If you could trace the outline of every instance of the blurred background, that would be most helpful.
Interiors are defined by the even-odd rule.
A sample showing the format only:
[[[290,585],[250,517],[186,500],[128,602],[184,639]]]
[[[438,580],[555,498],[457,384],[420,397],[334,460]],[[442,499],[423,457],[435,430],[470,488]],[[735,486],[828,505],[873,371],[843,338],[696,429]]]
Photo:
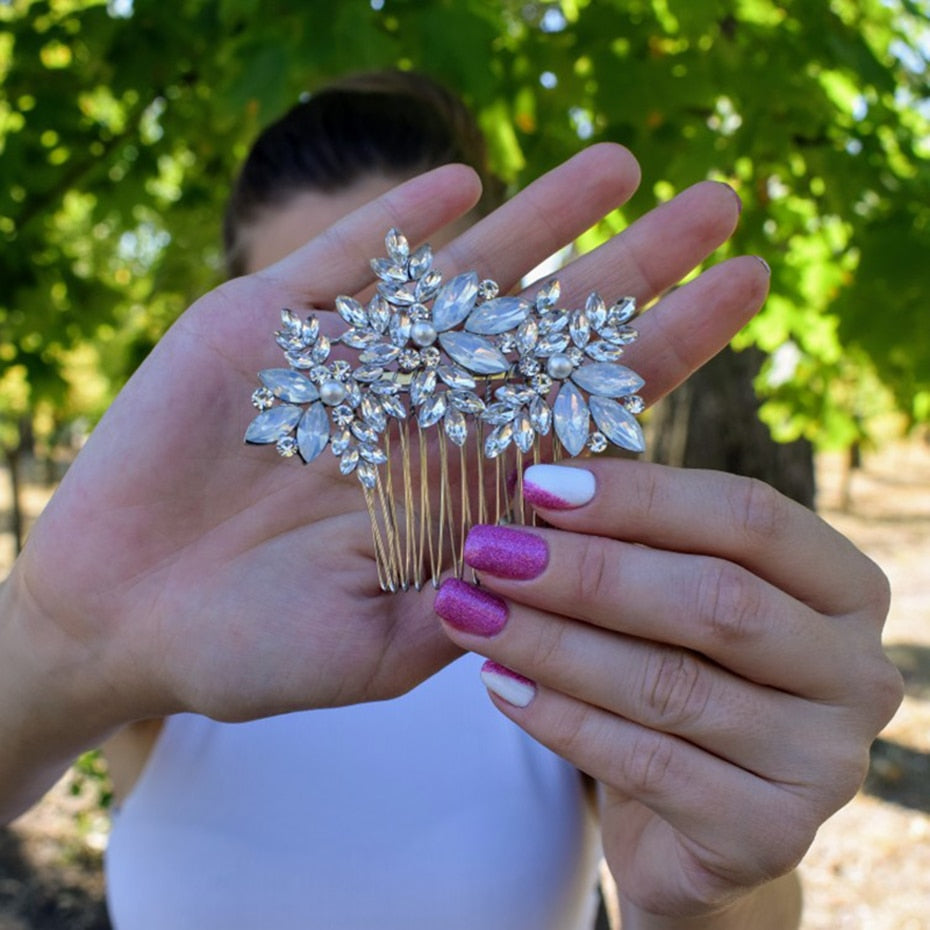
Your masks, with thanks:
[[[635,198],[575,243],[586,251],[659,202],[703,177],[727,181],[744,199],[739,231],[716,257],[748,251],[764,256],[773,269],[772,295],[762,313],[719,358],[649,416],[650,457],[670,464],[721,468],[759,476],[822,513],[885,567],[896,591],[887,644],[909,683],[905,706],[874,749],[872,770],[861,797],[825,827],[805,866],[810,891],[806,928],[930,929],[930,328],[928,270],[930,259],[930,2],[926,0],[453,0],[278,0],[272,8],[259,0],[0,0],[0,578],[8,568],[49,492],[115,393],[181,310],[222,278],[219,226],[231,179],[257,131],[330,77],[386,66],[423,70],[463,95],[480,119],[497,173],[513,191],[587,144],[608,139],[629,146],[643,165],[643,183]],[[108,786],[101,760],[89,753],[46,803],[0,834],[0,930],[107,927],[100,886],[99,856],[106,843]]]

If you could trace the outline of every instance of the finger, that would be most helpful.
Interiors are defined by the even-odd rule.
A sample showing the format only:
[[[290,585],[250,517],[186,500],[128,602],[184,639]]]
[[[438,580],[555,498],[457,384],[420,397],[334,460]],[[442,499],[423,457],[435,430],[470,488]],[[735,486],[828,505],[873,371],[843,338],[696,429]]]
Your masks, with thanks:
[[[476,173],[466,166],[453,164],[437,168],[402,184],[351,213],[290,255],[259,274],[263,278],[274,281],[309,304],[326,306],[338,295],[355,293],[371,283],[373,276],[369,260],[384,253],[384,236],[391,227],[399,228],[411,242],[421,242],[471,209],[480,197],[481,185]]]
[[[434,603],[449,637],[461,648],[478,653],[530,677],[535,682],[646,727],[680,737],[729,762],[768,779],[798,785],[812,785],[827,771],[842,771],[847,762],[845,744],[837,745],[834,737],[845,711],[822,702],[811,702],[742,678],[692,651],[626,635],[494,597],[486,589],[470,589],[466,583],[446,582]],[[861,746],[867,745],[867,727],[863,725]],[[496,611],[497,624],[490,624],[491,611]]]
[[[524,480],[524,495],[550,524],[575,532],[603,536],[677,552],[711,555],[735,563],[813,609],[833,617],[868,615],[874,624],[878,614],[883,619],[887,606],[887,584],[881,571],[849,541],[812,512],[756,480],[713,471],[676,469],[649,463],[592,457],[583,463],[532,470]],[[581,507],[559,506],[558,484],[574,477],[566,468],[582,468],[593,476],[589,497]],[[539,481],[551,488],[549,499]],[[545,507],[547,498],[557,506]]]
[[[639,181],[639,168],[633,156],[621,146],[605,144],[588,148],[533,183],[438,254],[435,263],[447,278],[462,271],[477,270],[481,276],[493,278],[507,291],[537,264],[570,242],[631,195]],[[372,281],[369,260],[383,252],[383,235],[392,225],[402,230],[411,242],[422,241],[472,207],[480,194],[475,173],[457,164],[434,170],[392,190],[331,227],[323,235],[269,270],[293,282],[307,281],[308,269],[319,269],[308,283],[314,296],[356,292]]]
[[[710,556],[689,555],[609,539],[586,533],[565,533],[550,529],[479,526],[470,532],[465,549],[466,564],[479,571],[483,587],[509,600],[625,634],[696,651],[744,678],[808,698],[839,703],[856,702],[849,668],[864,669],[863,652],[874,661],[872,638],[836,618],[823,616],[735,563]]]
[[[751,256],[741,256],[712,267],[684,286],[669,293],[636,322],[639,337],[626,351],[623,361],[644,378],[646,384],[640,393],[648,405],[653,403],[672,390],[729,343],[732,338],[761,308],[768,293],[769,279],[768,265]]]
[[[737,224],[741,205],[738,196],[728,185],[710,181],[698,183],[649,212],[595,250],[577,259],[558,274],[564,292],[578,300],[583,300],[591,290],[598,290],[605,298],[632,294],[643,304],[676,284],[731,236]]]
[[[437,254],[434,263],[447,280],[461,271],[477,270],[481,276],[495,279],[506,291],[551,254],[574,239],[633,193],[639,181],[639,168],[633,156],[621,146],[602,144],[587,149],[542,177]],[[371,258],[383,254],[385,233],[392,225],[402,230],[411,242],[422,241],[466,212],[480,196],[480,185],[474,172],[458,164],[436,169],[401,185],[350,214],[277,264],[255,276],[261,282],[274,282],[282,305],[290,300],[328,308],[336,295],[357,293],[372,283]],[[338,318],[320,318],[325,329],[339,330]],[[269,304],[269,294],[263,294],[261,304]],[[224,332],[229,332],[229,320],[224,322]],[[207,320],[204,329],[209,329],[213,320]]]
[[[674,285],[732,235],[739,215],[739,200],[730,187],[714,182],[701,182],[641,218],[603,246],[558,271],[564,306],[581,305],[593,289],[607,296],[633,295],[643,304]],[[769,289],[769,267],[757,258],[745,256],[717,265],[687,285],[672,292],[641,317],[636,325],[641,337],[627,351],[625,359],[647,382],[642,393],[648,404],[655,402],[728,344],[734,334],[760,310]],[[564,174],[554,172],[526,190],[526,198],[514,201],[512,213],[505,207],[467,233],[449,249],[455,271],[495,265],[497,278],[509,284],[512,275],[526,272],[526,264],[503,271],[499,268],[514,258],[512,221],[523,227],[534,209],[542,213],[548,201],[565,186],[589,194],[592,184],[574,178],[575,171],[607,180],[616,176],[614,198],[630,195],[633,181],[632,169],[624,164],[623,153],[596,147],[564,166]],[[609,202],[601,191],[590,204],[582,195],[561,207],[559,230],[575,236],[597,218],[597,208]],[[548,235],[551,227],[538,223],[531,226],[533,235],[541,237],[532,254],[539,260],[570,240]],[[599,163],[617,160],[613,173]],[[535,293],[538,283],[527,289]]]
[[[664,863],[669,872],[666,888],[678,885],[684,896],[694,897],[696,881],[703,885],[701,897],[741,884],[752,884],[790,869],[811,843],[818,823],[825,815],[821,808],[835,806],[796,794],[719,759],[684,740],[643,727],[555,691],[528,683],[534,694],[525,707],[518,707],[494,694],[499,676],[506,678],[506,671],[493,665],[482,674],[498,708],[532,736],[605,785],[655,812],[663,821],[641,837],[642,860]]]
[[[639,181],[639,169],[631,154],[620,146],[598,145],[586,150],[537,181],[443,250],[435,262],[449,275],[474,268],[509,289],[524,274],[630,196]],[[601,248],[571,264],[559,274],[566,304],[584,299],[592,288],[607,294],[631,294],[644,301],[678,281],[732,233],[740,204],[731,187],[704,181],[646,215]],[[355,212],[267,272],[313,304],[328,305],[336,293],[353,293],[370,282],[369,258],[383,251],[381,239],[389,225],[397,225],[415,242],[462,214],[475,200],[474,176],[461,166],[446,166],[399,187]],[[640,323],[641,341],[630,353],[631,363],[641,365],[648,400],[656,400],[724,345],[762,304],[768,278],[760,262],[746,259],[734,262],[646,314]]]
[[[446,165],[405,182],[356,210],[277,263],[254,274],[225,283],[192,306],[178,321],[177,328],[192,337],[192,352],[200,352],[205,345],[215,352],[224,362],[214,370],[251,381],[256,369],[272,366],[281,357],[271,338],[256,342],[255,315],[264,311],[275,315],[269,330],[278,322],[277,315],[282,307],[331,308],[336,295],[353,294],[370,285],[374,276],[369,260],[384,253],[384,237],[390,227],[398,227],[416,242],[454,221],[474,205],[480,196],[481,184],[474,170],[461,165]],[[319,313],[321,329],[331,337],[344,328],[336,313]]]
[[[589,147],[532,183],[500,208],[476,224],[441,252],[437,261],[448,275],[473,270],[498,282],[503,291],[509,291],[531,270],[582,234],[610,211],[624,203],[637,188],[641,177],[638,163],[627,149],[615,144],[600,144]],[[604,266],[606,262],[586,262],[590,274]],[[565,278],[571,280],[577,277],[566,272]]]

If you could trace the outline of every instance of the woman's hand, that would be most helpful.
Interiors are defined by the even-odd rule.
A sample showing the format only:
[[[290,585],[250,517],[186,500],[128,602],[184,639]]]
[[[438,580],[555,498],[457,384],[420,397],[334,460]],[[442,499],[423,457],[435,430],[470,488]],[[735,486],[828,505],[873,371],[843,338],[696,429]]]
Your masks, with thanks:
[[[282,306],[302,313],[331,306],[339,293],[361,293],[373,283],[368,258],[382,253],[384,231],[397,225],[413,243],[425,240],[469,210],[479,195],[476,175],[462,166],[446,166],[407,183],[350,215],[286,259],[257,274],[227,283],[198,301],[176,323],[129,382],[90,438],[37,525],[0,596],[0,727],[20,748],[0,770],[0,796],[35,759],[62,759],[125,721],[190,709],[224,720],[249,719],[278,712],[391,697],[413,686],[459,654],[435,623],[429,594],[383,595],[378,588],[368,518],[356,479],[341,477],[328,454],[305,469],[265,449],[242,445],[257,370],[282,363],[272,337]],[[510,291],[533,268],[631,195],[640,178],[632,155],[616,145],[594,146],[539,180],[439,252],[434,263],[447,277],[474,268]],[[706,181],[688,190],[559,273],[564,300],[581,305],[590,289],[649,300],[676,282],[725,240],[736,225],[739,200],[726,186]],[[729,340],[760,304],[768,276],[755,258],[740,258],[719,264],[644,316],[634,357],[654,398],[673,387]],[[340,330],[335,314],[323,313],[324,325]]]
[[[678,470],[639,462],[599,459],[567,466],[534,466],[526,475],[525,496],[550,527],[476,527],[466,543],[466,561],[480,572],[481,588],[448,581],[435,600],[452,642],[490,658],[483,675],[503,713],[600,783],[605,853],[626,905],[640,916],[692,917],[724,909],[738,896],[791,870],[806,851],[821,823],[854,795],[867,770],[869,745],[901,701],[901,678],[882,652],[880,636],[888,604],[888,587],[880,569],[815,515],[753,480],[712,472]],[[739,926],[769,926],[761,915]]]

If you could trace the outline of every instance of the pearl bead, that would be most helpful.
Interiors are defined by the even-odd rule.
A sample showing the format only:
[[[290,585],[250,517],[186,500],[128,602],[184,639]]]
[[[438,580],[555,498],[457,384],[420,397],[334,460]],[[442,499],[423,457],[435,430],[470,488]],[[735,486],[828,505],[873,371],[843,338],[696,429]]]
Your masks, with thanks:
[[[549,358],[547,364],[547,374],[554,379],[563,380],[571,374],[574,369],[574,365],[569,357],[563,354],[556,354]]]
[[[334,406],[339,404],[346,398],[346,388],[341,382],[333,380],[329,380],[320,385],[319,392],[321,401],[328,406]]]
[[[429,322],[425,320],[420,320],[413,323],[411,330],[411,340],[417,345],[421,347],[427,347],[432,345],[436,340],[438,335],[434,326]]]

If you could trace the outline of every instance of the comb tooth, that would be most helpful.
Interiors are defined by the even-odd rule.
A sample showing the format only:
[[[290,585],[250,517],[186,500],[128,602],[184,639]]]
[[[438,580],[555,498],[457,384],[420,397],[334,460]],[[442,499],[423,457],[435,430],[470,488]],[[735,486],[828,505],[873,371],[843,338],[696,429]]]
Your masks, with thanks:
[[[397,536],[396,513],[395,508],[389,503],[394,500],[393,489],[393,476],[390,466],[385,471],[384,483],[379,480],[377,487],[379,501],[384,518],[385,530],[387,538],[388,561],[391,567],[391,573],[403,584],[403,574],[398,571],[396,555]],[[384,449],[389,465],[391,460],[390,432],[384,432]]]
[[[376,503],[376,495],[371,488],[363,487],[364,496],[369,515],[371,525],[379,583],[382,590],[392,592],[396,591],[396,583],[390,571],[390,561],[386,554],[384,542],[381,530],[381,522],[383,518],[383,513],[379,514]]]
[[[409,433],[409,422],[406,418],[398,422],[398,430],[400,450],[404,517],[403,538],[402,574],[408,583],[419,589],[421,581],[419,574],[416,570],[414,550],[414,528],[415,510],[413,504],[413,491],[410,471],[411,467]]]
[[[394,582],[395,587],[391,590],[407,590],[407,580],[403,575],[400,568],[399,545],[396,523],[396,511],[393,498],[386,493],[384,483],[379,480],[376,487],[387,539],[386,552],[389,565],[389,573]]]
[[[523,514],[522,507],[517,493],[517,475],[519,475],[521,464],[521,454],[519,448],[513,444],[514,456],[514,467],[508,469],[506,474],[508,502],[508,511],[511,523],[523,524]]]
[[[436,563],[433,545],[433,531],[431,515],[427,451],[422,430],[418,422],[417,429],[418,452],[419,458],[419,470],[418,475],[420,504],[418,550],[419,556],[418,560],[421,567],[421,572],[425,572],[428,558],[430,582],[436,587],[438,576],[438,567]]]
[[[466,455],[464,445],[460,445],[459,450],[459,470],[461,519],[461,523],[459,550],[462,558],[461,564],[456,566],[456,574],[460,579],[464,574],[464,552],[465,538],[472,525],[471,504],[469,492],[469,478]]]
[[[495,472],[495,499],[494,524],[501,523],[504,512],[503,501],[502,472],[500,456],[494,458]]]
[[[434,565],[433,583],[434,587],[438,586],[438,568],[442,563],[447,522],[452,522],[447,513],[448,497],[447,493],[448,479],[448,464],[447,451],[444,439],[444,434],[441,430],[438,435],[439,446],[440,472],[438,495],[438,529]]]
[[[521,525],[526,525],[526,516],[523,498],[523,453],[518,450],[516,458],[516,472],[514,482],[513,498],[514,498],[516,513],[516,521]]]
[[[532,451],[532,464],[540,464],[542,457],[542,439],[537,435]],[[534,507],[531,513],[531,525],[535,527],[539,525],[539,517]],[[521,502],[523,499],[523,470],[521,469],[519,480],[520,480],[520,490]]]

